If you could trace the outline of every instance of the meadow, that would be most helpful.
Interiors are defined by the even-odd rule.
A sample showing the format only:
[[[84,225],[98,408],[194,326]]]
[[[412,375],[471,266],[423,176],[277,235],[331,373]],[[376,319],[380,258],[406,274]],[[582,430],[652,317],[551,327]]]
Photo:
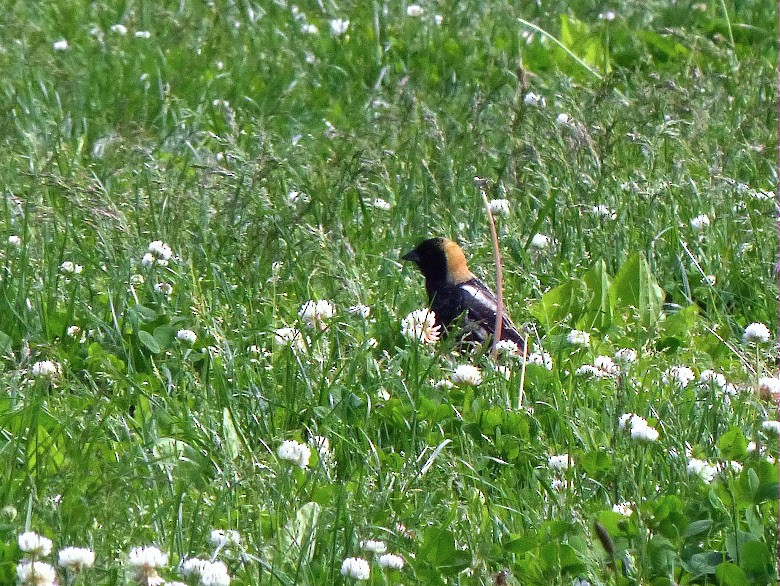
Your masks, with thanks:
[[[398,2],[60,0],[56,2],[4,2],[0,40],[0,584],[326,585],[331,584],[573,585],[776,584],[778,579],[778,125],[778,6],[761,0],[582,3],[439,0],[417,4]],[[529,335],[529,359],[468,349],[409,317],[427,305],[422,276],[399,258],[425,237],[444,235],[461,243],[476,274],[494,287],[493,247],[477,176],[483,180],[497,223],[507,310]]]

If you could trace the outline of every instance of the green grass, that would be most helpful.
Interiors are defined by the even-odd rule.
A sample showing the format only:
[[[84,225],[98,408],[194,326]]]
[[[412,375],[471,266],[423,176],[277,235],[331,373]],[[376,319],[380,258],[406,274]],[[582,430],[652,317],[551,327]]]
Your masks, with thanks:
[[[234,584],[341,584],[344,558],[372,559],[371,584],[500,584],[505,570],[507,584],[765,584],[777,582],[777,438],[761,424],[776,417],[777,403],[759,395],[759,378],[777,376],[777,5],[755,0],[687,5],[664,1],[613,5],[459,1],[424,4],[422,17],[411,17],[402,3],[301,4],[234,2],[9,2],[0,30],[0,175],[4,194],[0,224],[0,584],[16,580],[19,534],[30,529],[52,538],[56,550],[72,545],[94,548],[98,560],[75,584],[125,584],[131,547],[154,544],[170,555],[164,578],[181,581],[180,560],[213,555],[227,563]],[[487,355],[458,354],[455,339],[421,347],[401,336],[401,319],[426,303],[421,276],[398,258],[425,236],[445,235],[461,242],[476,274],[493,284],[492,244],[475,176],[489,180],[489,197],[510,200],[510,213],[497,218],[508,311],[552,357],[553,369],[513,363],[508,381]],[[327,437],[333,457],[299,468],[276,455],[283,440]],[[590,379],[575,371],[622,348],[634,348],[639,356],[620,376]],[[325,331],[306,329],[297,312],[309,300],[332,300],[337,310]],[[658,442],[638,443],[617,427],[623,413],[637,413],[659,432]],[[359,542],[377,538],[407,562],[400,572],[383,570]],[[743,467],[706,482],[686,471],[690,457]],[[476,388],[435,385],[469,361],[481,368],[484,381]],[[144,266],[141,259],[155,239],[169,243],[175,257],[168,266]],[[299,327],[307,338],[300,350],[274,345],[275,329]],[[773,340],[757,346],[742,342],[744,328],[755,321],[769,325]],[[663,376],[671,366],[690,366],[698,378],[682,390]],[[237,530],[242,542],[215,551],[208,538],[213,529]],[[737,387],[733,397],[699,379],[710,368]],[[33,376],[33,365],[47,359],[62,365],[52,379]],[[547,458],[565,453],[574,461],[565,472],[550,470]],[[591,333],[587,347],[565,341],[572,328]],[[349,18],[345,35],[331,35],[329,21]],[[193,346],[175,339],[181,328],[198,334]],[[545,250],[530,245],[537,232],[552,238]],[[372,307],[368,319],[348,312],[356,303]],[[66,260],[84,266],[77,276],[60,270]],[[697,232],[690,221],[703,213],[711,225]],[[624,501],[634,509],[628,519],[611,509]],[[592,212],[595,205],[614,210],[615,220]],[[545,105],[529,103],[528,91],[544,97]],[[170,296],[154,289],[158,282],[172,285]]]

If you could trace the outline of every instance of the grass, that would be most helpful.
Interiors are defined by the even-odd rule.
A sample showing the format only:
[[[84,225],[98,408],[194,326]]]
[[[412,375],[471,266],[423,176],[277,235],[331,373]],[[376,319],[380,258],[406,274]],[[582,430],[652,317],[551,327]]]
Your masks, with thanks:
[[[343,559],[356,556],[371,560],[371,584],[721,584],[777,582],[777,437],[762,422],[776,419],[777,397],[761,396],[761,379],[777,375],[777,6],[753,0],[684,6],[665,1],[604,7],[593,3],[440,2],[423,5],[423,16],[408,16],[404,3],[145,3],[63,1],[55,3],[12,3],[0,28],[0,174],[4,195],[0,226],[0,447],[1,461],[0,584],[16,580],[19,534],[29,529],[54,539],[55,550],[71,545],[93,548],[96,566],[60,582],[111,585],[133,580],[127,552],[152,543],[170,556],[160,573],[168,580],[183,580],[178,563],[194,556],[224,560],[235,584],[340,584]],[[488,180],[488,196],[510,200],[509,214],[497,218],[507,309],[551,358],[552,369],[457,353],[455,339],[424,347],[401,336],[401,319],[426,304],[420,275],[398,261],[401,254],[431,234],[457,238],[480,277],[494,283],[491,240],[475,175]],[[329,439],[330,456],[314,452],[306,469],[278,457],[283,440]],[[638,359],[613,376],[587,378],[576,371],[622,348],[635,349]],[[332,301],[337,311],[325,330],[306,328],[298,312],[309,299]],[[636,442],[617,426],[624,413],[637,413],[660,433],[656,442]],[[406,561],[402,571],[383,570],[360,542],[378,539]],[[441,385],[459,364],[473,362],[483,373],[478,387]],[[170,244],[174,257],[167,266],[142,264],[150,241]],[[743,342],[745,327],[757,321],[771,328],[770,343]],[[302,346],[276,345],[274,331],[289,326],[303,331]],[[674,366],[689,366],[697,378],[682,388],[664,374]],[[212,529],[238,530],[241,544],[212,545]],[[725,470],[713,477],[688,472],[693,457]],[[724,375],[736,394],[700,379],[707,369]],[[48,359],[61,366],[52,377],[34,376],[33,366]],[[591,334],[583,347],[566,341],[573,328]],[[350,19],[345,34],[332,34],[330,20]],[[549,457],[566,454],[566,470],[550,469]],[[348,312],[357,303],[371,306],[369,318]],[[197,334],[194,345],[176,339],[182,328]],[[690,222],[704,213],[711,222],[699,231]],[[532,246],[535,233],[551,238],[546,248]],[[62,271],[64,261],[84,267],[79,274]],[[627,517],[612,509],[625,501],[634,512]]]

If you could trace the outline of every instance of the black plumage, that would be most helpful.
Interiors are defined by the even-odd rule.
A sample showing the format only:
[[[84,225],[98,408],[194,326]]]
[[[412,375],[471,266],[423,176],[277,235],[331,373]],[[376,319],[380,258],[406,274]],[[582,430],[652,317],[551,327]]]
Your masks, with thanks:
[[[435,313],[437,322],[447,331],[460,316],[464,316],[464,325],[463,340],[483,343],[494,335],[497,307],[497,301],[493,292],[469,270],[465,256],[460,246],[448,239],[439,237],[423,241],[413,250],[403,255],[402,259],[415,263],[425,278],[425,284],[431,310]],[[505,311],[502,320],[501,340],[507,340],[516,343],[519,352],[524,353],[524,339]]]

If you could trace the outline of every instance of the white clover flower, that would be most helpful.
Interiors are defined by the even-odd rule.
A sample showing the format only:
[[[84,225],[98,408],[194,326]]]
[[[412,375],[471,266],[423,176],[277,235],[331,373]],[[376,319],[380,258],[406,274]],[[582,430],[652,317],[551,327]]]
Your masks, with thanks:
[[[571,121],[571,120],[570,116],[566,113],[559,113],[556,119],[556,123],[561,126],[568,125]]]
[[[686,388],[695,378],[695,374],[690,368],[683,366],[675,366],[666,370],[662,376],[662,380],[664,384],[668,384],[672,382],[677,386],[681,388]]]
[[[33,364],[31,373],[36,377],[52,378],[61,372],[61,366],[56,362],[49,360],[39,361]]]
[[[319,30],[317,26],[313,24],[309,23],[304,23],[301,27],[301,31],[306,34],[318,34]]]
[[[65,261],[61,264],[60,269],[63,273],[76,274],[80,274],[83,270],[83,266],[82,266],[71,261]]]
[[[762,428],[764,431],[778,435],[780,435],[780,421],[774,420],[767,420],[762,423]]]
[[[550,484],[552,490],[558,492],[564,492],[568,487],[568,482],[566,479],[554,478]]]
[[[229,586],[231,579],[228,572],[228,569],[224,562],[218,561],[206,561],[200,570],[199,577],[201,586]]]
[[[365,540],[360,542],[360,546],[364,551],[372,553],[385,553],[387,549],[386,542],[379,540]]]
[[[303,304],[299,311],[299,315],[305,324],[310,328],[322,330],[326,330],[328,326],[326,320],[331,319],[335,314],[335,306],[329,300],[322,300],[316,301],[310,300]]]
[[[597,357],[594,361],[594,367],[603,373],[604,376],[615,376],[619,374],[620,370],[613,360],[610,356],[601,355]]]
[[[168,555],[155,546],[139,546],[131,549],[128,558],[128,565],[134,568],[149,569],[155,569],[165,567],[168,561]]]
[[[141,285],[145,283],[145,277],[141,274],[137,273],[130,276],[130,284],[133,285]]]
[[[630,517],[633,513],[633,509],[631,503],[623,502],[624,503],[613,504],[612,511],[620,514],[626,517]]]
[[[184,577],[195,576],[200,576],[202,569],[209,561],[198,558],[190,558],[183,561],[180,566],[180,572]]]
[[[401,321],[401,331],[403,336],[409,339],[414,340],[423,344],[433,344],[439,341],[441,334],[441,326],[436,324],[436,318],[435,313],[426,309],[422,309],[411,312]]]
[[[690,458],[687,467],[688,474],[699,477],[707,484],[711,483],[717,474],[717,468],[711,465],[706,461],[695,458]]]
[[[424,9],[420,5],[412,4],[407,7],[406,12],[407,16],[412,17],[419,17],[423,15]]]
[[[274,343],[278,346],[290,346],[295,349],[302,351],[306,349],[306,343],[303,336],[300,331],[295,328],[287,327],[274,330]]]
[[[452,382],[456,385],[461,385],[478,386],[482,381],[482,376],[480,370],[475,366],[468,364],[460,364],[455,370],[451,377]]]
[[[25,586],[55,586],[57,583],[57,577],[54,568],[49,564],[44,562],[23,560],[17,564],[17,575],[20,585]]]
[[[774,377],[761,377],[758,382],[759,392],[763,398],[777,401],[780,397],[780,378]]]
[[[494,347],[497,353],[502,354],[507,354],[511,355],[520,353],[518,345],[514,342],[510,340],[501,340],[496,343]]]
[[[122,36],[126,35],[128,31],[127,27],[122,24],[118,23],[116,24],[115,24],[110,27],[110,31],[118,34]]]
[[[694,230],[698,232],[703,230],[710,226],[710,218],[705,214],[701,214],[691,219],[690,224]]]
[[[498,215],[508,215],[510,210],[510,203],[508,199],[495,199],[489,201],[489,208],[492,213]]]
[[[348,311],[352,314],[359,315],[365,319],[369,318],[371,311],[371,307],[363,304],[358,304],[350,307]]]
[[[725,389],[727,385],[727,381],[724,375],[708,368],[700,373],[700,381],[703,386],[711,385],[716,387],[719,389]]]
[[[18,247],[21,246],[21,238],[16,235],[12,235],[8,237],[8,244],[14,247]]]
[[[584,364],[575,370],[575,375],[579,376],[588,377],[602,378],[604,375],[603,371],[590,364]]]
[[[52,550],[52,540],[31,531],[27,531],[18,536],[18,543],[20,550],[35,558],[48,556]]]
[[[743,466],[741,463],[734,461],[726,461],[728,462],[719,463],[717,467],[719,474],[725,475],[731,472],[736,475],[738,475],[743,471]]]
[[[72,325],[67,328],[67,335],[72,338],[76,338],[80,335],[82,330],[81,329],[78,325]]]
[[[213,529],[210,534],[210,541],[213,546],[219,548],[231,545],[240,546],[241,537],[239,532],[234,530],[229,530]]]
[[[746,343],[764,343],[769,341],[771,337],[771,333],[768,327],[762,323],[752,323],[746,327],[743,337],[743,341]]]
[[[600,20],[604,20],[610,22],[610,21],[614,21],[616,17],[616,12],[612,10],[608,10],[602,13],[599,13],[598,17]]]
[[[581,346],[588,346],[590,342],[590,334],[587,332],[581,331],[574,329],[568,334],[566,339],[569,344]]]
[[[715,285],[717,281],[717,277],[714,275],[705,275],[702,279],[702,283],[706,285],[711,287]]]
[[[173,255],[171,247],[167,244],[159,240],[156,240],[149,243],[148,248],[148,252],[152,254],[158,261],[161,260],[167,261],[172,259]]]
[[[400,556],[393,554],[385,554],[379,557],[378,563],[381,568],[392,570],[401,570],[405,564],[404,559]]]
[[[619,418],[618,427],[621,430],[627,430],[631,438],[638,441],[647,442],[651,443],[657,441],[659,433],[655,428],[651,427],[643,417],[632,413],[625,413]]]
[[[142,258],[141,262],[144,267],[150,267],[154,265],[155,263],[155,257],[150,253],[146,253]]]
[[[305,469],[308,465],[311,454],[311,450],[306,444],[301,444],[294,440],[288,440],[283,442],[277,451],[278,457],[282,460],[288,461],[296,465],[302,469]]]
[[[341,575],[352,578],[356,580],[368,580],[370,575],[370,567],[367,561],[361,558],[350,557],[344,560],[341,567]]]
[[[136,37],[134,38],[145,39],[149,39],[151,36],[151,31],[142,30],[140,31],[135,31],[134,36]]]
[[[551,355],[548,353],[543,351],[539,348],[540,351],[536,351],[530,354],[527,359],[527,363],[537,365],[542,367],[550,371],[553,369],[553,364]]]
[[[537,233],[533,237],[529,245],[533,248],[541,250],[547,248],[549,245],[551,240],[550,237],[543,234]]]
[[[351,22],[347,19],[334,19],[329,22],[331,34],[335,36],[340,36],[347,32],[347,31]]]
[[[380,210],[387,211],[392,208],[392,204],[383,198],[378,197],[373,199],[370,203],[371,206],[375,208]]]
[[[58,553],[58,564],[73,572],[79,572],[86,568],[93,567],[95,560],[95,552],[88,548],[70,547],[62,548]]]
[[[437,382],[432,386],[437,389],[441,389],[448,390],[454,388],[454,384],[450,380],[444,379]]]
[[[567,470],[570,465],[574,467],[574,461],[570,459],[568,454],[563,454],[559,455],[553,455],[548,458],[548,466],[551,470],[560,471]]]
[[[546,107],[546,101],[544,97],[540,95],[533,92],[529,92],[524,95],[523,101],[525,105],[542,107]]]
[[[52,46],[53,50],[61,52],[64,51],[68,50],[69,46],[68,41],[64,39],[60,39],[60,40],[54,42]]]
[[[191,345],[195,343],[197,339],[197,335],[194,331],[187,329],[182,329],[177,331],[176,337],[178,341],[184,342]]]
[[[595,215],[607,219],[612,220],[616,220],[617,214],[616,210],[612,209],[605,205],[596,205],[591,208],[591,212]]]
[[[651,427],[645,422],[645,425],[633,425],[630,431],[630,438],[638,441],[651,443],[657,441],[659,437],[659,433],[655,428]]]
[[[756,451],[757,447],[757,445],[755,441],[750,441],[752,442],[749,442],[746,448],[747,453],[752,453]]]
[[[637,353],[634,349],[626,348],[622,348],[615,352],[614,358],[617,363],[624,364],[634,363],[637,359]]]
[[[154,287],[155,292],[163,294],[167,296],[171,296],[174,287],[170,284],[161,282],[155,284]]]

